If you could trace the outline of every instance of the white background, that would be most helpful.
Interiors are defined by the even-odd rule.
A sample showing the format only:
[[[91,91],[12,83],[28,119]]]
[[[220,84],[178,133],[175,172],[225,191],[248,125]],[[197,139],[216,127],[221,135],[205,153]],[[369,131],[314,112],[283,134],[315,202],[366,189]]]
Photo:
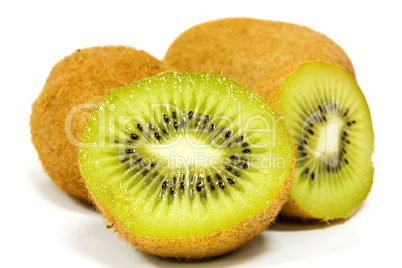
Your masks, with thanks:
[[[0,5],[0,23],[1,139],[1,177],[0,196],[1,200],[0,241],[2,247],[0,262],[2,267],[152,267],[182,267],[186,266],[207,267],[237,266],[304,267],[362,267],[375,265],[401,267],[400,253],[401,229],[401,144],[401,48],[401,10],[396,1],[209,1],[170,1],[112,1],[2,1]],[[43,170],[30,140],[29,119],[32,103],[38,95],[52,66],[59,60],[80,48],[102,45],[121,44],[143,49],[161,59],[170,43],[184,30],[196,24],[212,19],[239,16],[285,21],[304,25],[326,34],[343,47],[353,61],[359,82],[371,109],[376,136],[374,161],[376,169],[373,188],[366,202],[349,221],[330,225],[277,223],[241,249],[224,257],[204,262],[191,264],[169,261],[137,252],[118,239],[116,234],[105,228],[105,224],[99,214],[59,191]]]

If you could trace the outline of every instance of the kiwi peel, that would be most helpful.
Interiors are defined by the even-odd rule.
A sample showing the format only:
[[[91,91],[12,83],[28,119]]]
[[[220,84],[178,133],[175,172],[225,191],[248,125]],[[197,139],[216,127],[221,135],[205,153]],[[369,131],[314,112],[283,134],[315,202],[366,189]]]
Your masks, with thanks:
[[[38,153],[41,162],[46,172],[61,190],[85,202],[90,202],[88,193],[80,175],[78,164],[78,148],[86,124],[98,102],[109,92],[115,88],[130,84],[140,79],[160,73],[170,69],[166,64],[161,62],[146,52],[123,46],[107,46],[105,47],[95,47],[78,50],[57,63],[52,69],[39,96],[33,104],[30,122],[32,141]]]
[[[297,166],[289,201],[285,204],[281,214],[290,217],[297,217],[303,219],[316,219],[326,221],[350,217],[367,196],[372,186],[374,169],[371,157],[374,151],[374,135],[370,113],[365,97],[353,77],[340,67],[326,63],[317,61],[293,66],[288,69],[272,75],[255,87],[254,91],[270,102],[285,118],[285,123],[289,129],[297,150]]]
[[[178,70],[189,72],[197,72],[202,71],[220,74],[231,77],[251,89],[268,76],[281,70],[290,68],[289,66],[301,64],[305,62],[319,60],[343,67],[354,77],[354,69],[350,60],[342,48],[326,36],[306,27],[288,23],[248,18],[227,18],[207,22],[193,27],[184,32],[171,44],[164,57],[164,61]]]
[[[83,136],[79,157],[81,174],[96,206],[121,237],[142,251],[164,257],[192,259],[209,258],[227,253],[244,244],[269,226],[288,197],[294,169],[294,148],[284,124],[270,105],[259,96],[230,79],[224,76],[202,73],[194,74],[166,73],[141,80],[128,86],[114,90],[102,100],[88,122]]]

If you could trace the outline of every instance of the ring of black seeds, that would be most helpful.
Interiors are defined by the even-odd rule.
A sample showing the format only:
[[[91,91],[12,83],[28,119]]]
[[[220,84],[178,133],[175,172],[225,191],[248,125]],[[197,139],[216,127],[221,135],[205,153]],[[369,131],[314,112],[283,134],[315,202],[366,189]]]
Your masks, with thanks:
[[[146,167],[147,163],[143,163],[143,158],[136,156],[133,158],[130,156],[135,153],[135,149],[126,149],[125,152],[131,157],[120,160],[124,163],[131,159],[135,160],[133,163],[137,165],[140,170]],[[202,120],[202,114],[197,114],[195,121],[197,125],[203,120],[204,124],[201,131],[206,127],[210,133],[216,129],[216,124],[211,124],[208,128],[207,124],[212,120],[208,114]],[[216,182],[221,190],[226,188],[223,179],[230,185],[235,185],[235,180],[228,177],[223,178],[221,174],[215,173]],[[178,177],[173,177],[172,184],[169,189],[168,189],[169,183],[165,175],[161,186],[162,190],[168,190],[170,194],[174,196],[177,178]],[[231,172],[235,177],[240,177],[240,173],[232,167],[237,164],[232,162],[231,166],[222,166],[226,171]],[[130,133],[130,140],[126,140],[125,144],[132,147],[134,142],[139,139],[141,135]],[[151,124],[145,124],[149,129],[154,132],[154,136],[157,140],[161,140],[163,138],[156,129],[155,125]],[[204,189],[204,185],[208,185],[203,180],[203,176],[200,176],[201,182],[198,182],[195,186],[195,191],[200,192]],[[206,179],[209,184],[209,190],[214,191],[216,187],[211,176],[207,175]],[[227,145],[228,147],[232,146],[235,142],[239,143],[244,140],[244,136],[240,135],[234,141],[230,141]],[[184,190],[185,186],[184,179],[185,181],[185,176],[183,176],[182,180],[178,185],[179,190]],[[243,169],[248,167],[248,163],[240,161],[238,162],[238,166]],[[229,130],[224,134],[224,138],[227,139],[233,135],[233,131]],[[165,114],[162,115],[163,119],[166,123],[170,124],[169,117]],[[160,174],[155,168],[152,172],[152,177],[155,178]],[[174,129],[178,130],[180,126],[175,120],[172,124]],[[190,120],[194,119],[194,112],[190,111],[187,116]],[[141,174],[145,177],[151,171],[148,169],[144,169]],[[232,155],[228,157],[235,161],[239,160],[239,156]],[[138,123],[136,126],[139,131],[144,132],[142,125]],[[167,137],[168,133],[166,129],[163,128],[159,130]],[[251,149],[247,148],[241,152],[246,154],[251,153]],[[150,168],[154,168],[158,163],[154,161],[150,163]],[[194,181],[195,176],[190,174],[189,178],[190,182]],[[176,120],[177,115],[174,110],[172,113],[172,118]],[[186,128],[186,122],[184,116],[182,122],[182,126]],[[246,147],[250,144],[246,142],[241,144],[242,147]],[[218,132],[221,133],[225,130],[225,127],[221,127]],[[240,160],[247,161],[243,156]],[[119,141],[115,140],[115,143],[120,143]],[[204,199],[205,195],[201,195]],[[347,163],[346,158],[345,161]]]
[[[322,165],[324,165],[324,167],[317,169],[318,173],[325,171],[329,173],[337,173],[341,170],[343,165],[349,164],[349,161],[343,155],[347,153],[346,146],[352,143],[347,139],[345,138],[349,136],[348,132],[351,131],[351,127],[356,123],[356,120],[348,121],[346,123],[347,128],[341,131],[341,143],[340,145],[341,149],[338,155],[338,164],[333,167],[334,159],[329,157],[328,161],[319,163]],[[300,145],[297,147],[299,151],[299,157],[308,157],[310,153],[304,152],[304,145],[308,145],[307,136],[306,136],[300,140]],[[313,115],[313,119],[317,122],[321,122],[321,116],[324,121],[327,120],[325,116],[328,113],[326,107],[322,108],[319,104],[318,108],[320,115]],[[341,115],[346,121],[349,110],[347,107],[343,112],[339,112],[338,115]],[[336,110],[337,105],[335,101],[334,103],[329,104],[330,110]],[[316,177],[316,173],[312,172],[310,175],[311,180],[314,180]],[[314,135],[314,131],[312,129],[308,129],[308,134]],[[308,167],[304,170],[303,174],[309,174],[309,169]],[[312,122],[306,121],[309,126],[312,127],[314,126]]]

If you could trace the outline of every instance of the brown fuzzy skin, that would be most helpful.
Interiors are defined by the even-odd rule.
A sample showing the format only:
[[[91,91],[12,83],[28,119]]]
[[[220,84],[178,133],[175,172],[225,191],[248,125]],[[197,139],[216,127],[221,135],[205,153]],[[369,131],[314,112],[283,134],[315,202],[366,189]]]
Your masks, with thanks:
[[[261,232],[269,227],[269,226],[276,218],[284,203],[288,200],[289,194],[293,180],[295,164],[293,163],[291,174],[272,202],[262,211],[244,220],[228,229],[201,236],[187,237],[157,238],[142,236],[134,233],[121,224],[117,218],[112,214],[108,210],[96,197],[92,192],[91,198],[97,208],[109,224],[108,228],[113,227],[122,239],[126,241],[143,252],[152,254],[167,258],[174,258],[187,260],[196,259],[210,258],[226,254],[242,246],[255,237]]]
[[[307,61],[320,60],[343,67],[354,77],[354,69],[350,60],[340,46],[324,35],[305,27],[293,24],[263,20],[244,18],[228,18],[207,22],[193,27],[181,34],[170,46],[164,58],[165,62],[179,70],[187,72],[194,72],[205,71],[220,74],[234,78],[250,89],[269,75],[293,65],[299,64]]]
[[[89,195],[80,174],[78,163],[78,148],[85,126],[98,102],[113,89],[127,85],[143,78],[155,75],[169,69],[169,67],[144,51],[140,51],[133,48],[121,46],[107,46],[105,47],[95,47],[76,51],[56,64],[51,71],[41,93],[32,106],[32,113],[30,121],[32,140],[45,170],[57,186],[65,192],[84,201],[89,202]],[[87,104],[86,109],[80,109],[75,113],[68,113],[72,108],[80,104]]]

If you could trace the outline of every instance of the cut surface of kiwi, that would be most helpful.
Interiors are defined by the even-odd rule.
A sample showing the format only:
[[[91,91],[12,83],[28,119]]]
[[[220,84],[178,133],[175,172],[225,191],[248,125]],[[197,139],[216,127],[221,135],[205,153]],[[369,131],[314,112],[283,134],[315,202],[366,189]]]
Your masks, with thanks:
[[[102,100],[90,119],[83,136],[80,152],[80,169],[85,182],[97,205],[108,220],[113,222],[120,235],[143,251],[167,257],[202,258],[224,254],[245,243],[267,227],[287,198],[294,161],[294,149],[287,131],[278,115],[266,101],[234,81],[224,76],[202,73],[194,74],[167,73],[145,79],[123,88],[116,89]]]
[[[291,191],[291,201],[284,207],[283,214],[305,218],[314,218],[326,220],[349,217],[367,196],[370,190],[373,180],[373,164],[371,159],[374,149],[374,136],[370,112],[365,97],[354,79],[342,68],[322,62],[309,62],[295,68],[287,75],[271,80],[282,81],[278,83],[277,97],[273,99],[278,109],[285,118],[285,123],[289,129],[298,153],[294,184]],[[262,93],[267,90],[262,87],[256,91]]]

